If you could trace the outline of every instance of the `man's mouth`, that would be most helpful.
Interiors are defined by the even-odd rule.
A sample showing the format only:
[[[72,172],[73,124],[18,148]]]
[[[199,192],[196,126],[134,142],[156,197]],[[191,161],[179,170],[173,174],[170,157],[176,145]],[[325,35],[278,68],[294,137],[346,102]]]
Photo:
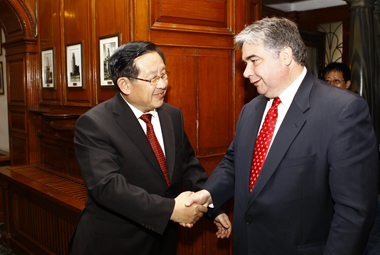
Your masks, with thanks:
[[[258,86],[260,81],[262,80],[260,79],[255,81],[251,81],[249,82],[255,86]]]
[[[160,93],[155,93],[154,96],[157,97],[161,98],[165,96],[165,94],[166,90],[164,90]]]

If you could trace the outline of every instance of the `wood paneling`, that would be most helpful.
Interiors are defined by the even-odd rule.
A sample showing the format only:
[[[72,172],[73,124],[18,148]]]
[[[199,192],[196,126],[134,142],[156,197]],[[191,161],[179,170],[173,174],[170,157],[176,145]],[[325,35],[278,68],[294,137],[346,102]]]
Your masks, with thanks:
[[[196,67],[197,63],[196,54],[196,49],[177,47],[159,47],[164,53],[167,70],[170,71],[168,92],[165,97],[166,102],[181,109],[184,116],[184,124],[185,130],[189,138],[190,142],[194,148],[197,146],[197,131],[196,133],[197,125],[197,78]]]
[[[84,201],[87,193],[83,184],[69,179],[69,178],[33,167],[25,167],[13,168],[12,171],[4,167],[0,171],[2,177],[1,184],[4,200],[6,204],[6,208],[5,217],[7,222],[2,236],[2,240],[7,246],[12,248],[18,254],[54,254],[65,255],[70,237],[73,232],[80,213],[84,206]],[[7,235],[12,232],[12,236]]]
[[[18,58],[8,61],[7,70],[8,83],[9,103],[11,105],[17,105],[26,106],[26,93],[25,74],[26,70],[25,69],[25,62],[24,58]]]
[[[61,32],[60,7],[59,2],[55,1],[50,1],[39,5],[39,13],[43,14],[44,22],[39,22],[39,46],[40,51],[48,49],[53,49],[54,82],[55,86],[54,89],[48,88],[42,88],[42,73],[43,67],[41,66],[38,73],[40,82],[39,87],[41,91],[40,104],[51,105],[62,105],[62,74],[63,70],[61,65],[62,61],[61,38]],[[39,60],[40,66],[42,61],[41,58],[41,52],[40,55]]]
[[[233,109],[231,106],[233,102],[232,70],[232,60],[233,52],[229,50],[216,50],[189,48],[161,47],[165,55],[167,68],[171,73],[169,77],[169,89],[166,98],[166,102],[180,108],[185,116],[184,120],[185,130],[191,143],[195,149],[198,156],[202,156],[220,154],[224,154],[232,139],[233,135]]]
[[[10,40],[16,40],[29,37],[31,38],[35,36],[36,32],[36,27],[34,22],[34,18],[33,12],[25,3],[25,1],[18,1],[0,0],[0,18],[1,22],[4,26],[4,30],[6,34],[6,37]]]
[[[65,100],[64,98],[65,105],[80,106],[91,106],[93,97],[92,91],[93,87],[93,73],[91,67],[91,47],[95,47],[92,39],[91,41],[91,31],[92,23],[91,21],[92,1],[75,1],[63,0],[63,19],[64,29],[63,33],[64,39],[64,46],[63,48],[65,53],[62,61],[63,63],[64,74],[67,73],[67,65],[66,61],[67,57],[67,53],[66,46],[74,44],[82,44],[81,50],[82,58],[82,88],[69,88],[67,85],[68,83],[66,75],[64,77],[65,82],[64,91]]]
[[[186,29],[188,26],[184,25],[191,25],[193,30],[198,30],[193,26],[202,26],[209,27],[208,29],[219,27],[224,28],[230,27],[228,14],[232,11],[229,8],[231,7],[230,2],[223,0],[218,1],[202,0],[183,1],[181,0],[151,0],[152,10],[152,18],[151,23],[153,28],[165,27],[179,29]],[[166,27],[163,23],[166,23]],[[178,25],[182,25],[179,28]]]
[[[12,152],[11,155],[11,165],[17,166],[18,165],[23,165],[28,164],[28,158],[29,160],[28,153],[28,139],[24,137],[19,137],[15,134],[10,133],[10,148]]]
[[[224,154],[232,140],[233,136],[233,128],[234,122],[232,117],[233,107],[232,92],[234,88],[232,81],[232,52],[227,50],[210,50],[200,49],[198,57],[199,61],[197,73],[199,78],[198,82],[199,102],[199,135],[198,133],[199,142],[198,155],[202,156],[220,154]]]
[[[23,26],[22,22],[19,17],[15,14],[15,11],[7,1],[1,0],[0,3],[0,14],[1,20],[4,25],[5,32],[7,37],[22,37],[23,35]]]
[[[9,110],[9,130],[12,131],[16,131],[27,134],[26,117],[26,112],[24,111]]]

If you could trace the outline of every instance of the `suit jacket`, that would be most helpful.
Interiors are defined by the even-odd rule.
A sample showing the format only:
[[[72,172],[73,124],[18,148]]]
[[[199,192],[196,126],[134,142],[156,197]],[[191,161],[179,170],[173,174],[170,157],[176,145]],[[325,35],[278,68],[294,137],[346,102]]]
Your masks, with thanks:
[[[81,171],[82,177],[88,190],[88,195],[85,206],[69,246],[69,250],[73,255],[82,254],[110,254],[114,255],[123,254],[175,254],[176,248],[178,224],[173,223],[170,219],[175,203],[173,199],[181,193],[181,189],[196,191],[200,189],[207,177],[206,173],[196,157],[183,128],[183,118],[180,110],[165,103],[162,107],[157,109],[162,129],[168,172],[171,185],[168,187],[161,169],[147,138],[141,126],[130,108],[118,92],[115,97],[93,108],[81,116],[76,123],[75,134],[75,147],[76,155]]]
[[[243,107],[237,125],[236,134],[222,161],[212,173],[203,188],[210,192],[215,206],[219,206],[234,195],[235,201],[233,222],[234,254],[239,255],[251,254],[258,255],[325,255],[358,255],[363,253],[374,219],[377,201],[378,170],[376,141],[367,104],[361,97],[348,91],[330,85],[316,78],[309,71],[300,86],[272,144],[261,172],[251,194],[249,190],[250,169],[256,139],[267,100],[263,95],[259,96]]]

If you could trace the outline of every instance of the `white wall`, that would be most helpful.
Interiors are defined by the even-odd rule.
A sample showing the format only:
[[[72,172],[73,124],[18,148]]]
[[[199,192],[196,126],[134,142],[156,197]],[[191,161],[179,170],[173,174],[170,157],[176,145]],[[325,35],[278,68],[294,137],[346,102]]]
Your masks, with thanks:
[[[2,62],[3,70],[2,69],[4,88],[4,94],[0,94],[0,150],[3,150],[8,152],[10,151],[9,146],[9,137],[8,120],[8,116],[7,95],[7,88],[6,69],[5,49],[3,47],[2,49],[2,53],[0,56],[0,62]],[[2,42],[5,42],[5,36],[3,30],[4,29],[0,29],[1,34]]]

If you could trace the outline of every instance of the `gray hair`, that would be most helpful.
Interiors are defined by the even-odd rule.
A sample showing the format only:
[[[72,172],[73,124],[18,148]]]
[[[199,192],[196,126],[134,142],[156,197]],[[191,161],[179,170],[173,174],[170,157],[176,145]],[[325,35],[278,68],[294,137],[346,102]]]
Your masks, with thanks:
[[[273,54],[275,58],[278,58],[280,53],[283,48],[288,47],[292,48],[293,52],[293,57],[296,62],[302,65],[305,65],[306,57],[306,48],[298,29],[297,25],[293,21],[283,18],[271,17],[273,18],[266,18],[259,20],[248,26],[235,37],[235,42],[238,47],[242,47],[245,42],[251,44],[258,44],[262,43],[265,49]]]

